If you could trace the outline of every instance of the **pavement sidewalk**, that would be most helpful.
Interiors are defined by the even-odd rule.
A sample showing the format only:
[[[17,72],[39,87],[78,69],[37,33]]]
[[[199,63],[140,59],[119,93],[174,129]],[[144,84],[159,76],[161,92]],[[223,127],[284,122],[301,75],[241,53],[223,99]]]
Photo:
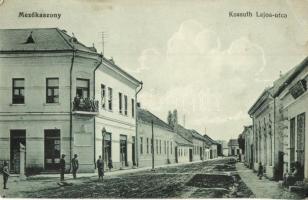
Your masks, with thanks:
[[[303,198],[298,195],[298,194],[291,192],[290,192],[286,189],[280,186],[279,186],[278,182],[272,181],[269,180],[263,177],[260,181],[256,173],[255,173],[250,169],[246,167],[245,167],[243,163],[236,163],[236,168],[241,178],[257,198],[261,198],[282,199],[300,199]]]

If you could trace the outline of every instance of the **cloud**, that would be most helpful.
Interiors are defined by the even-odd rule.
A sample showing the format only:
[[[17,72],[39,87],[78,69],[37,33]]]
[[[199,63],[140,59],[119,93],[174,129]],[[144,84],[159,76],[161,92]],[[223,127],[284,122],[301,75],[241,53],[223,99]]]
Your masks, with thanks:
[[[234,122],[235,124],[239,124],[247,122],[248,115],[246,114],[255,97],[255,93],[265,86],[260,83],[259,74],[263,71],[266,65],[266,61],[262,47],[251,41],[246,37],[237,38],[225,49],[221,49],[221,41],[218,34],[213,30],[208,29],[202,26],[198,21],[189,20],[182,23],[178,30],[171,36],[166,45],[167,47],[165,52],[161,52],[156,49],[147,49],[142,52],[139,58],[139,62],[140,66],[138,71],[144,82],[145,87],[140,98],[145,107],[157,114],[163,119],[165,119],[168,111],[177,107],[180,116],[186,115],[186,124],[192,128],[202,130],[206,127],[215,134],[219,134],[216,130],[221,131],[221,127],[226,123]]]

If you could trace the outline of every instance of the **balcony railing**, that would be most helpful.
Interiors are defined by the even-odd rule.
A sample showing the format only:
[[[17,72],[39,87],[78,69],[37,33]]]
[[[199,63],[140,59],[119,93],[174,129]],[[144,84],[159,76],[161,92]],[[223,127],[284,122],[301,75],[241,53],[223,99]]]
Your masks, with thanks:
[[[73,103],[73,111],[78,111],[94,113],[98,112],[99,105],[99,101],[95,100],[96,99],[85,98],[75,97]]]

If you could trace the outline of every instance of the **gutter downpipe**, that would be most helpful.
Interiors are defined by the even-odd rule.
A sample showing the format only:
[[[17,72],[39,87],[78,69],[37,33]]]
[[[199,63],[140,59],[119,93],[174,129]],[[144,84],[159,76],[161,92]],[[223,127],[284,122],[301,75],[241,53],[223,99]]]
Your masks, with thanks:
[[[135,127],[136,133],[136,137],[135,141],[136,139],[135,143],[136,147],[135,145],[136,153],[135,151],[136,157],[136,164],[138,168],[139,165],[139,159],[138,144],[138,140],[139,142],[138,138],[139,134],[138,133],[138,126],[137,121],[138,117],[137,104],[138,100],[137,102],[137,97],[138,93],[142,90],[143,86],[143,82],[141,80],[140,85],[141,87],[139,89],[136,93],[135,96],[135,123],[136,129]]]
[[[73,105],[72,100],[73,102],[72,98],[73,94],[72,96],[72,74],[75,57],[75,55],[76,51],[75,48],[73,48],[73,52],[71,61],[70,74],[70,141],[69,145],[70,149],[70,163],[72,159],[72,134],[73,136],[72,129],[72,121],[73,123],[72,116],[72,103]],[[71,170],[71,164],[69,170],[70,172]]]
[[[93,87],[93,96],[94,98],[92,99],[95,99],[96,80],[95,75],[96,71],[102,63],[103,57],[103,55],[101,54],[99,55],[101,59],[100,60],[98,64],[94,70],[93,73],[93,78],[94,82]],[[93,129],[94,137],[94,146],[93,144],[94,148],[94,169],[96,169],[96,116],[94,116],[94,131]]]

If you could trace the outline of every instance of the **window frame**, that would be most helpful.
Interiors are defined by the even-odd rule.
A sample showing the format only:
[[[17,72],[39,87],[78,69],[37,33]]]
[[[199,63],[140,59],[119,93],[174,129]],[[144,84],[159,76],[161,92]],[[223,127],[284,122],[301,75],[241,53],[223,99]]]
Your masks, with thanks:
[[[112,102],[113,98],[112,100],[113,96],[113,89],[110,87],[108,87],[108,110],[111,111],[113,110],[113,104]]]
[[[60,86],[59,81],[60,81],[58,77],[47,77],[46,80],[46,104],[48,104],[59,103],[59,99],[60,95],[59,94],[60,94],[59,90],[59,84]],[[48,86],[48,81],[51,80],[58,80],[58,86]],[[52,89],[52,96],[48,96],[48,90],[51,89]],[[58,94],[59,95],[54,95],[54,90],[57,89],[58,89]],[[48,102],[49,97],[52,97],[53,101],[52,102]],[[54,99],[55,98],[57,97],[58,98],[58,102],[55,102]]]
[[[25,104],[25,82],[25,78],[12,78],[12,104]],[[22,98],[16,98],[16,97],[14,98],[15,95],[14,92],[16,88],[18,91],[18,93],[19,95],[16,96],[22,96],[20,95],[22,93],[19,91],[23,90],[22,102],[18,102],[18,100],[17,101],[16,103],[16,99],[20,99]],[[17,80],[22,80],[24,81],[23,83],[23,87],[15,87],[15,81],[19,81]],[[15,98],[15,103],[14,101]]]
[[[106,109],[106,85],[102,84],[101,85],[101,107],[104,109]]]
[[[133,97],[131,100],[132,108],[131,112],[132,110],[132,118],[136,117],[135,116],[135,100]]]
[[[124,95],[124,115],[127,116],[128,114],[128,99],[127,95]]]
[[[123,105],[122,99],[123,95],[120,91],[118,94],[119,100],[119,113],[122,114],[123,114],[122,110],[123,112],[123,107],[122,103]]]
[[[83,92],[85,90],[83,89],[86,89],[88,96],[86,97],[83,96],[83,94],[82,92],[82,97],[80,98],[90,98],[90,79],[80,78],[76,78],[76,96],[78,95],[77,90],[81,88]],[[81,81],[86,81],[88,86],[87,88],[83,87],[78,87],[78,83],[77,85],[78,80]]]

